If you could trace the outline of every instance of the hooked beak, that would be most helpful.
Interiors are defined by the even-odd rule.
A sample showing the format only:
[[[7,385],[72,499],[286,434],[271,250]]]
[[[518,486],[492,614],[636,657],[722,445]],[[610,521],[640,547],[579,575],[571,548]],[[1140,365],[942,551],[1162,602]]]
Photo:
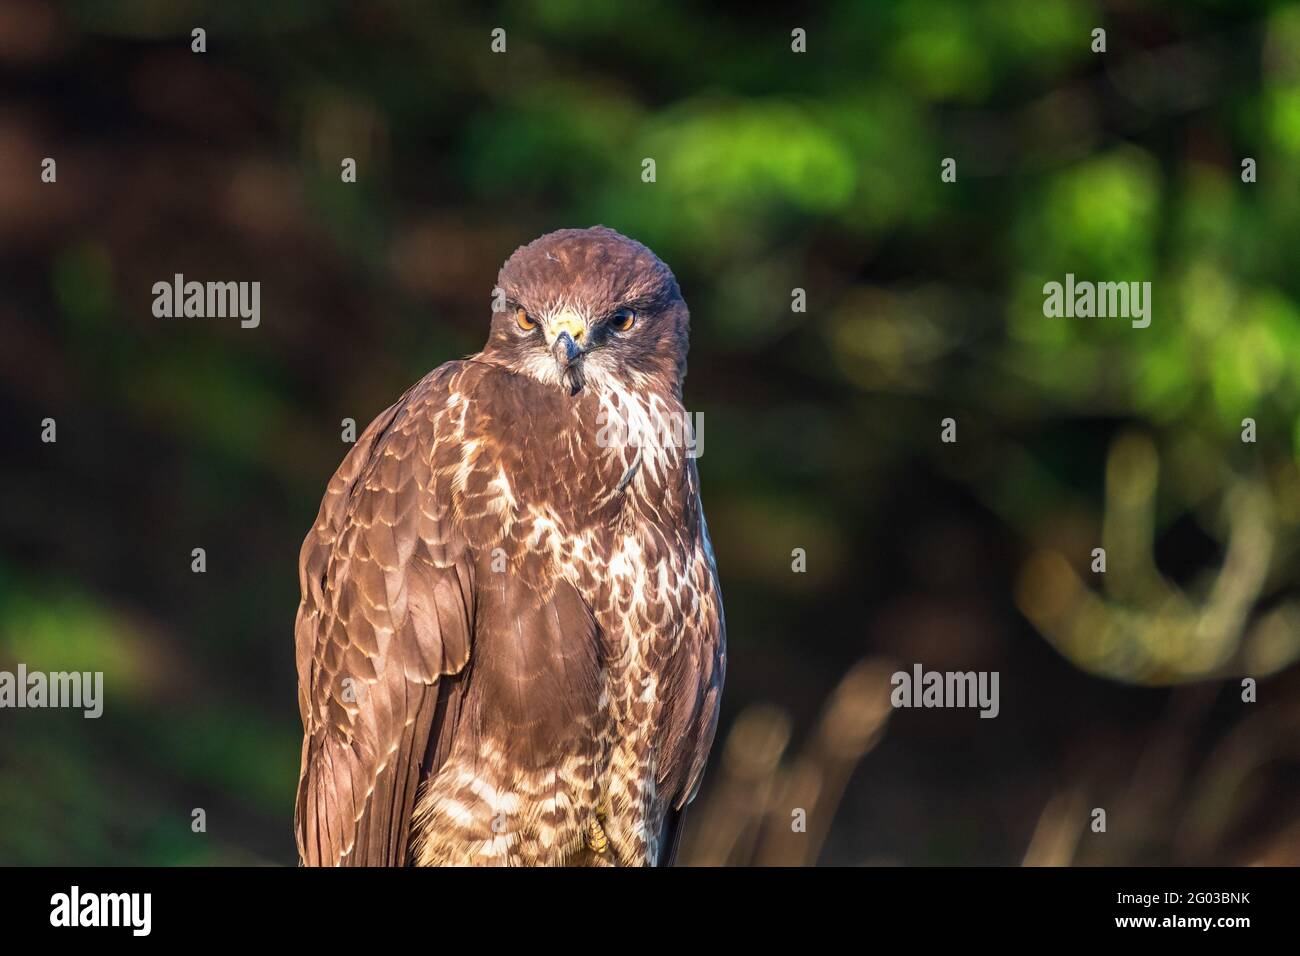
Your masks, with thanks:
[[[565,310],[551,319],[544,327],[548,347],[560,371],[561,376],[568,385],[571,394],[577,394],[583,386],[583,376],[579,361],[584,353],[587,329],[583,319],[571,310]]]
[[[568,331],[562,331],[556,338],[551,350],[554,358],[563,370],[567,370],[581,354],[581,350]]]
[[[582,347],[586,337],[586,326],[582,319],[571,311],[566,310],[553,318],[546,329],[550,352],[562,371],[568,371],[577,359],[583,354]]]

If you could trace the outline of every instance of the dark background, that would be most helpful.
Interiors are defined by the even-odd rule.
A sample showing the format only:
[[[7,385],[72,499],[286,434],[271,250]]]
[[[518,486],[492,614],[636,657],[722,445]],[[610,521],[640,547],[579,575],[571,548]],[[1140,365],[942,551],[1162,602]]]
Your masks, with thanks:
[[[297,550],[342,455],[341,419],[364,425],[425,371],[482,345],[497,267],[515,247],[553,228],[605,223],[648,244],[675,269],[694,318],[686,406],[704,417],[703,491],[727,607],[730,659],[718,743],[682,849],[689,863],[1300,863],[1300,473],[1300,8],[1284,3],[911,0],[827,3],[777,15],[743,4],[550,2],[463,6],[384,2],[185,3],[4,1],[0,15],[0,668],[104,670],[108,701],[98,722],[71,711],[0,711],[0,863],[293,863],[292,808],[300,741],[292,650]],[[1001,712],[889,710],[889,674],[913,665],[1000,672]],[[1153,323],[1043,317],[1042,284],[1079,279],[1153,282]],[[196,280],[261,281],[262,320],[154,318],[151,287],[178,272]],[[939,442],[941,418],[958,420],[957,444]],[[1243,676],[1259,680],[1258,703],[1240,701]],[[957,158],[958,182],[940,182],[942,158]],[[358,182],[340,182],[342,158],[357,159]],[[207,53],[190,52],[192,28],[207,29]],[[45,156],[57,159],[57,183],[39,181]],[[1093,28],[1107,29],[1107,53],[1090,52]],[[807,833],[790,832],[794,807],[808,811]],[[507,52],[490,52],[492,28],[507,30]],[[1258,442],[1241,442],[1242,418],[1257,420]],[[1107,809],[1107,833],[1087,827],[1095,807]],[[191,573],[192,548],[206,549],[207,573]],[[1245,156],[1258,161],[1258,183],[1241,182]],[[807,30],[808,53],[791,52],[793,28]],[[1089,570],[1097,546],[1107,547],[1106,575]],[[807,573],[791,572],[792,548],[806,549]],[[57,443],[40,442],[44,418],[57,420]],[[657,182],[641,182],[642,158],[656,159]],[[807,312],[791,312],[792,288],[806,289]],[[191,832],[192,809],[206,810],[207,832]]]

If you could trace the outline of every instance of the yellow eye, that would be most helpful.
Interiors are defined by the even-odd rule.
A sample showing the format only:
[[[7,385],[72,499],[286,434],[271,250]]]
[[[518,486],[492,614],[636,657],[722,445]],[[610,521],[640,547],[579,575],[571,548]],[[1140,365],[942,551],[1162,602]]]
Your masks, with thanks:
[[[520,329],[524,331],[531,331],[537,327],[537,322],[522,308],[518,308],[516,314],[516,320]]]
[[[631,329],[635,323],[636,319],[636,314],[634,310],[627,308],[621,308],[612,315],[609,321],[610,327],[620,332],[625,332]]]

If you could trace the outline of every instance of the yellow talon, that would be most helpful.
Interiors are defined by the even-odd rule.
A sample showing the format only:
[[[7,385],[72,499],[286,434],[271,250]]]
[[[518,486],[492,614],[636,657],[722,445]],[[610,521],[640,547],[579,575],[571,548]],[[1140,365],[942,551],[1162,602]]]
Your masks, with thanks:
[[[589,848],[594,852],[598,854],[603,854],[608,849],[608,839],[599,821],[593,818],[588,824],[587,843]]]

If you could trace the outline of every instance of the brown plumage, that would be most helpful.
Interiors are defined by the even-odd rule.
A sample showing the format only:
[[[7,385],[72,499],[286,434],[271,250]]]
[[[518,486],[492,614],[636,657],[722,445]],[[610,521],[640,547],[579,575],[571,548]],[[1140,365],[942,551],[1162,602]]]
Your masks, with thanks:
[[[685,809],[698,785],[715,731],[725,660],[724,620],[695,463],[680,442],[689,315],[671,272],[649,249],[607,228],[553,232],[516,251],[501,269],[489,339],[482,352],[432,371],[369,425],[334,476],[301,551],[296,647],[304,738],[295,823],[301,860],[306,865],[650,865],[670,863]]]

